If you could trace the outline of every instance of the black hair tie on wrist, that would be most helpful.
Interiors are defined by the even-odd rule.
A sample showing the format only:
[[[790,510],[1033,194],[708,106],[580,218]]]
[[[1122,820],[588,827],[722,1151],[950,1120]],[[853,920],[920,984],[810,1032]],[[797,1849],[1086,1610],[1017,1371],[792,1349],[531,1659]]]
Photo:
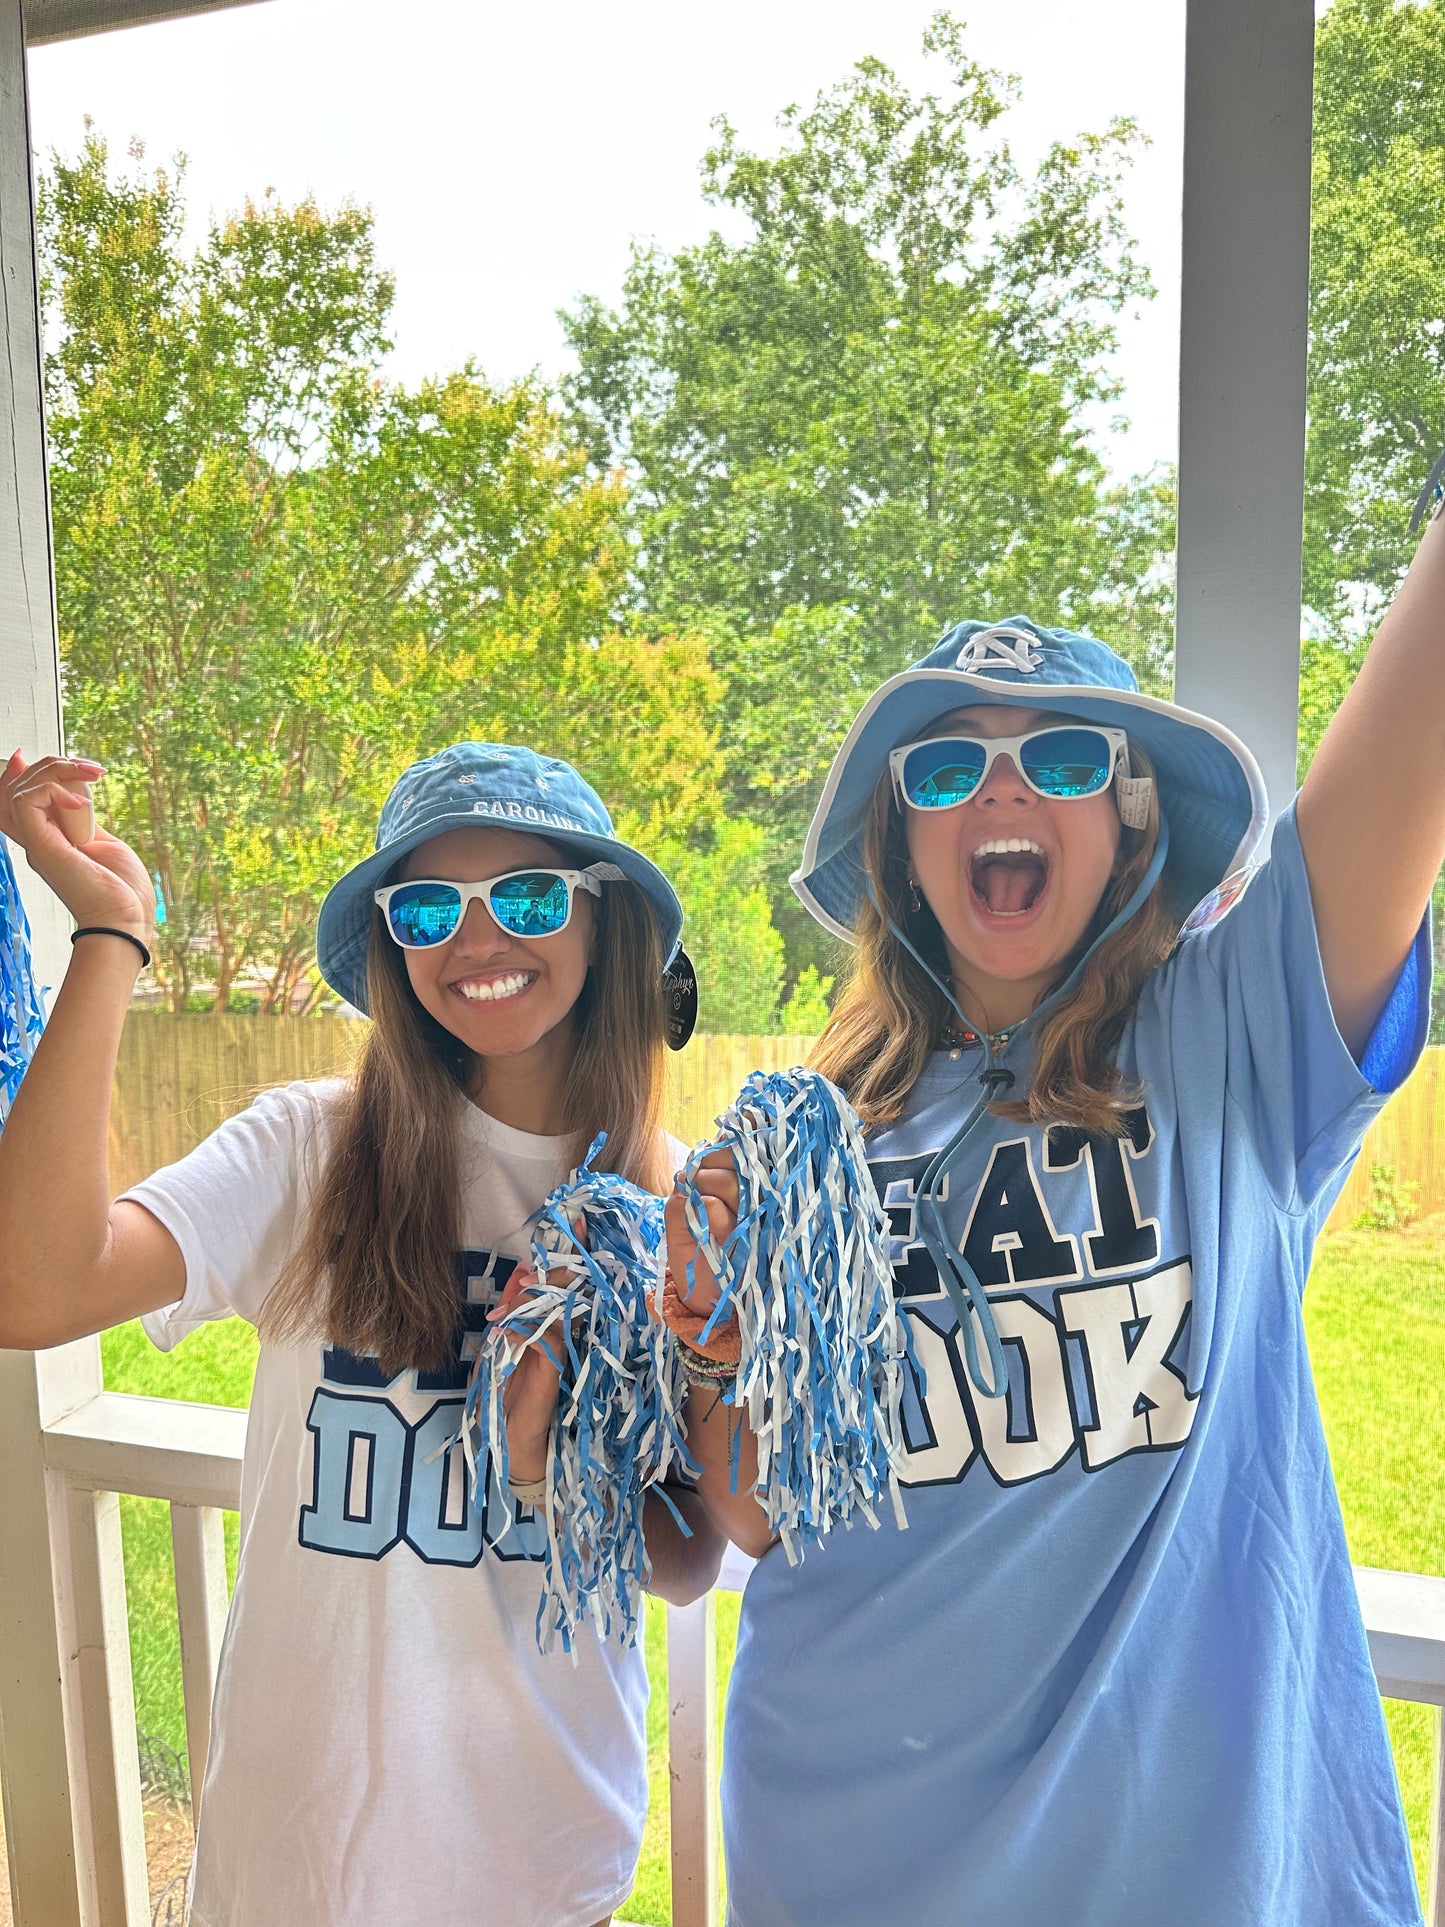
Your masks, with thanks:
[[[71,935],[70,940],[73,946],[79,938],[91,935],[107,935],[120,938],[133,945],[140,953],[143,960],[143,967],[148,967],[151,962],[151,953],[143,941],[132,933],[115,927],[89,926],[76,929]]]

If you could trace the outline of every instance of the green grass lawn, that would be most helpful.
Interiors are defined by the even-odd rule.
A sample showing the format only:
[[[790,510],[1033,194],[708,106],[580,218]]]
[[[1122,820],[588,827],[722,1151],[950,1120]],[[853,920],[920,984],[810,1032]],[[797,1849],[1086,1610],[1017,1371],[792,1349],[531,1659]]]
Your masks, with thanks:
[[[1306,1303],[1309,1340],[1353,1558],[1357,1563],[1445,1575],[1445,1483],[1423,1471],[1445,1462],[1445,1223],[1400,1235],[1348,1233],[1327,1239],[1319,1250]],[[127,1499],[122,1502],[138,1724],[143,1731],[182,1753],[184,1730],[168,1519],[161,1502]],[[121,1327],[102,1341],[109,1389],[240,1405],[248,1398],[256,1347],[250,1328],[235,1320],[198,1333],[169,1358],[153,1350],[138,1326]],[[671,1918],[668,1855],[664,1614],[654,1611],[649,1620],[646,1655],[654,1687],[648,1725],[652,1803],[636,1890],[624,1913],[629,1920],[665,1927]],[[1431,1716],[1425,1708],[1390,1702],[1386,1708],[1418,1869],[1423,1874],[1432,1748]],[[718,1676],[720,1701],[736,1640],[738,1599],[725,1594],[718,1602]],[[236,1520],[230,1517],[226,1542],[234,1576]]]
[[[1353,1560],[1359,1564],[1445,1576],[1445,1485],[1438,1471],[1445,1459],[1445,1225],[1437,1218],[1425,1230],[1398,1235],[1343,1233],[1321,1242],[1306,1299],[1306,1321],[1315,1375]],[[1387,1715],[1420,1881],[1424,1882],[1434,1722],[1430,1708],[1387,1701]]]

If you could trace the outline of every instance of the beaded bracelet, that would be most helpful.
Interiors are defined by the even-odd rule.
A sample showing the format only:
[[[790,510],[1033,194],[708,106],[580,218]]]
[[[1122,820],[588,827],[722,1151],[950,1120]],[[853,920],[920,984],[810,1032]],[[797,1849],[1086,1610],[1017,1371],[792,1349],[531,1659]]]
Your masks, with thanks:
[[[706,1343],[701,1342],[701,1335],[712,1316],[712,1311],[700,1312],[691,1307],[678,1287],[669,1266],[664,1270],[661,1312],[662,1320],[679,1340],[696,1356],[722,1363],[735,1370],[741,1351],[741,1336],[735,1314],[718,1322]]]
[[[721,1390],[736,1381],[737,1364],[709,1357],[699,1351],[680,1337],[677,1341],[679,1361],[684,1378],[691,1387]]]

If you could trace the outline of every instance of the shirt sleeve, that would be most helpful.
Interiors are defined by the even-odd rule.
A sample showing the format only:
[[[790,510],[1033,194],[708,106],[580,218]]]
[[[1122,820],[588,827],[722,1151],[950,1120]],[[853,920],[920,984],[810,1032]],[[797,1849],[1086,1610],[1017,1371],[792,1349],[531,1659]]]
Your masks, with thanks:
[[[186,1284],[179,1302],[143,1316],[142,1323],[157,1347],[168,1351],[202,1323],[236,1314],[254,1324],[299,1237],[302,1200],[315,1174],[330,1098],[342,1087],[336,1082],[291,1084],[263,1093],[249,1108],[228,1120],[183,1159],[160,1170],[123,1195],[154,1215],[173,1235],[184,1257]]]
[[[1431,948],[1428,912],[1358,1063],[1337,1030],[1326,986],[1308,877],[1292,804],[1275,825],[1271,854],[1230,911],[1202,932],[1186,937],[1164,974],[1177,1082],[1186,1078],[1192,1052],[1225,1052],[1227,1102],[1244,1118],[1271,1191],[1284,1208],[1300,1212],[1319,1202],[1353,1157],[1372,1118],[1413,1069],[1427,1036],[1430,1010]],[[1179,1088],[1180,1108],[1187,1108],[1187,1090]]]

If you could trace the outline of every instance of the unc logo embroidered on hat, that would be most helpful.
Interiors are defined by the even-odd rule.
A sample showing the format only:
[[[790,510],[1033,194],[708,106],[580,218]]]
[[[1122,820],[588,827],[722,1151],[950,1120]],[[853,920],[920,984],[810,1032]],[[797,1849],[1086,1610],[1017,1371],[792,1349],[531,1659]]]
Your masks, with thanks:
[[[959,651],[956,667],[966,673],[981,674],[992,668],[1011,668],[1021,674],[1032,674],[1041,667],[1040,645],[1035,638],[1023,631],[1004,627],[977,632],[968,638]]]

